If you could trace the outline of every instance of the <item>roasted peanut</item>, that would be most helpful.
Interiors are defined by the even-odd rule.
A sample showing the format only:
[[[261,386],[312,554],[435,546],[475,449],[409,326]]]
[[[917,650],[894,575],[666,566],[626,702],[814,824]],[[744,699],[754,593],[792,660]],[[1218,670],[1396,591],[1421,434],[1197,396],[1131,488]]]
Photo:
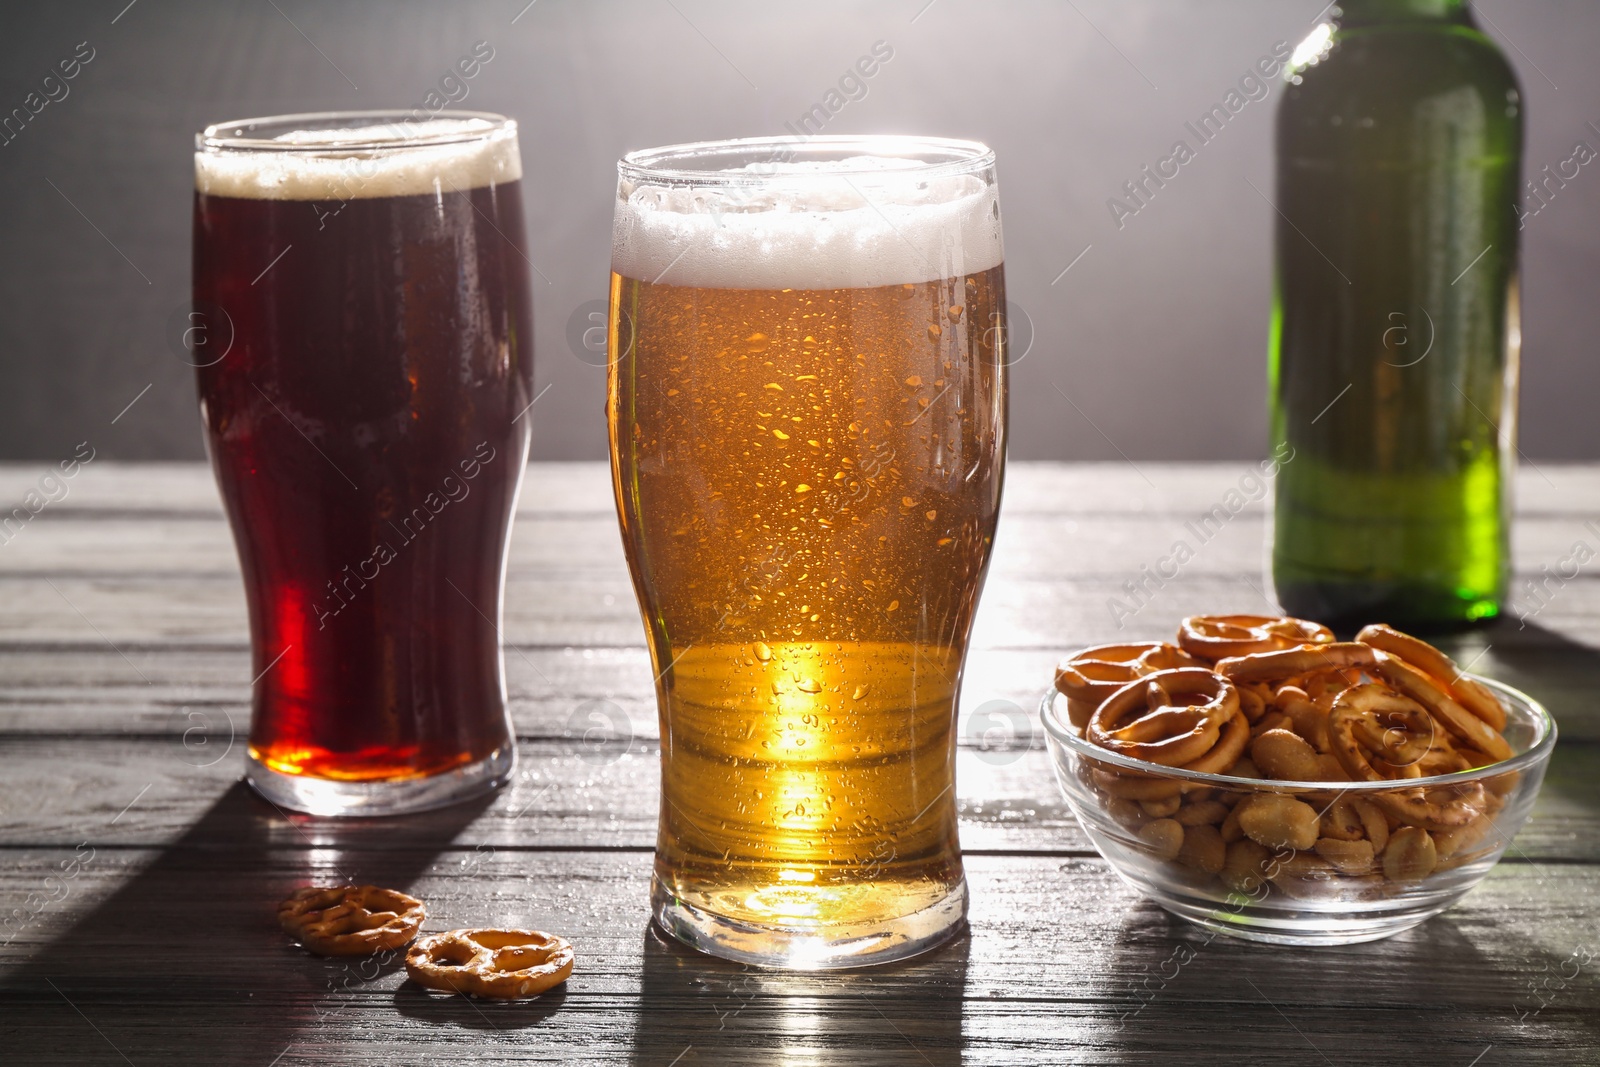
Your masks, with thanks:
[[[1179,862],[1210,874],[1219,873],[1225,862],[1227,846],[1216,826],[1202,824],[1190,827],[1185,830],[1183,841],[1177,858]]]
[[[1310,849],[1317,839],[1319,820],[1317,811],[1304,802],[1283,794],[1263,793],[1252,797],[1241,803],[1237,811],[1240,827],[1250,839],[1270,848]]]
[[[1420,828],[1408,826],[1399,829],[1392,836],[1383,854],[1383,873],[1392,881],[1400,882],[1420,880],[1434,870],[1437,864],[1437,853],[1435,843],[1427,831]]]
[[[1257,766],[1270,777],[1283,780],[1315,781],[1319,766],[1317,753],[1310,743],[1289,729],[1274,727],[1257,736],[1250,746],[1250,756]]]
[[[1183,845],[1185,834],[1184,827],[1172,818],[1158,818],[1137,830],[1137,837],[1161,859],[1170,860],[1177,858]]]
[[[1249,778],[1262,778],[1263,776],[1257,765],[1248,757],[1242,757],[1227,772],[1230,776]]]
[[[1171,816],[1179,810],[1181,803],[1181,796],[1176,795],[1159,799],[1138,801],[1145,813],[1155,818],[1163,818]]]
[[[1382,854],[1389,840],[1390,834],[1388,821],[1382,810],[1365,798],[1353,798],[1351,805],[1361,822],[1368,840],[1372,843],[1375,854]]]
[[[1268,731],[1275,729],[1288,729],[1292,724],[1288,717],[1281,712],[1270,708],[1263,717],[1253,725],[1251,732],[1253,737],[1258,737]]]
[[[1337,758],[1330,754],[1320,754],[1317,758],[1316,780],[1327,782],[1346,782],[1351,780],[1349,775]]]
[[[1434,833],[1435,847],[1440,859],[1454,856],[1464,851],[1468,851],[1488,834],[1493,825],[1493,818],[1488,815],[1482,815],[1465,825]]]
[[[1265,690],[1265,686],[1258,682],[1237,686],[1239,695],[1241,709],[1251,723],[1256,722],[1265,712],[1270,702],[1268,698],[1270,694]]]
[[[1323,814],[1320,823],[1320,832],[1323,838],[1345,841],[1353,841],[1362,839],[1365,833],[1365,828],[1352,803],[1345,800],[1335,800]]]
[[[1121,797],[1114,796],[1105,801],[1105,811],[1117,822],[1131,829],[1137,829],[1150,819],[1138,802]]]
[[[1328,738],[1327,731],[1328,721],[1327,712],[1302,695],[1298,698],[1283,702],[1279,705],[1284,713],[1290,720],[1294,731],[1320,752],[1326,752],[1328,748]]]
[[[1230,814],[1230,809],[1218,800],[1203,800],[1195,803],[1188,804],[1179,809],[1174,817],[1182,824],[1187,827],[1202,825],[1214,825],[1222,822]]]
[[[1275,882],[1293,879],[1325,878],[1332,873],[1333,867],[1327,860],[1310,851],[1276,852],[1264,866],[1268,877]]]
[[[1520,779],[1520,773],[1513,771],[1485,778],[1483,783],[1489,794],[1502,800],[1508,797]]]
[[[1219,873],[1223,882],[1232,889],[1240,892],[1253,893],[1266,881],[1266,866],[1273,855],[1269,849],[1251,840],[1243,839],[1227,845],[1223,867]]]
[[[1323,837],[1316,842],[1315,852],[1343,874],[1365,874],[1373,868],[1374,854],[1372,843],[1364,839],[1351,840]]]
[[[1107,794],[1134,800],[1161,799],[1170,796],[1178,796],[1182,790],[1182,783],[1176,780],[1125,775],[1102,769],[1095,769],[1092,775],[1095,785]]]
[[[1231,809],[1219,828],[1220,833],[1224,841],[1231,844],[1244,838],[1244,834],[1239,821],[1239,814],[1242,803]]]

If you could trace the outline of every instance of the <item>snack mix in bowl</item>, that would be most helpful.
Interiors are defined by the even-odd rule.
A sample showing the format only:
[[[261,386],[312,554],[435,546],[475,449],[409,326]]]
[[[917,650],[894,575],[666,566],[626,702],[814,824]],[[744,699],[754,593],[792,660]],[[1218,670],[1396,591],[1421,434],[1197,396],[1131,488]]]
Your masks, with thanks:
[[[1041,712],[1057,775],[1071,808],[1098,849],[1128,884],[1177,915],[1237,937],[1292,944],[1335,944],[1377,939],[1410,928],[1454,903],[1486,875],[1528,817],[1555,742],[1555,724],[1539,703],[1508,687],[1464,674],[1449,657],[1428,644],[1384,625],[1370,625],[1346,643],[1318,624],[1290,618],[1226,615],[1185,618],[1175,643],[1107,644],[1082,650],[1062,661]]]

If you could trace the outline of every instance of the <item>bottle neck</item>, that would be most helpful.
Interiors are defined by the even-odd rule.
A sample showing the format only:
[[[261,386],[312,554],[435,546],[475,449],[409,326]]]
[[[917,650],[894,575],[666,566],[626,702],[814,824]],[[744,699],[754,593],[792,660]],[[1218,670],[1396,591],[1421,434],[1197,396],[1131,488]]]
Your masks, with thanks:
[[[1469,19],[1469,0],[1339,0],[1333,13],[1335,21],[1342,26],[1411,22],[1467,23]]]

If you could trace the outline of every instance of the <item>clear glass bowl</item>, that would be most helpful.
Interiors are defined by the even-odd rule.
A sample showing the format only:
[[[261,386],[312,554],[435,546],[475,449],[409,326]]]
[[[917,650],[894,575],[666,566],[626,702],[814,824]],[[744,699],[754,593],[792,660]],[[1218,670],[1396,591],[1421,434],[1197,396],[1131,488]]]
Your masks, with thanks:
[[[1502,855],[1532,810],[1556,739],[1556,723],[1539,703],[1515,689],[1480,677],[1507,708],[1506,738],[1514,754],[1509,760],[1466,772],[1392,782],[1329,783],[1253,779],[1170,768],[1112,753],[1080,737],[1067,719],[1065,698],[1052,689],[1042,701],[1041,716],[1058,781],[1079,822],[1104,858],[1127,884],[1172,913],[1213,930],[1253,940],[1300,945],[1339,944],[1381,939],[1412,927],[1450,906],[1478,883]]]

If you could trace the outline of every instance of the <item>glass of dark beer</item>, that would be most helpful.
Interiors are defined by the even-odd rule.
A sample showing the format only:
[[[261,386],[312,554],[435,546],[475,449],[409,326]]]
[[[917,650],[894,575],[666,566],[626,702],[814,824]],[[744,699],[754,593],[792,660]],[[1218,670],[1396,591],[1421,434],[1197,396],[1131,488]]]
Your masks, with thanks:
[[[380,815],[423,810],[491,791],[508,779],[515,763],[499,627],[509,531],[528,450],[533,352],[516,123],[496,115],[450,111],[418,121],[405,112],[363,112],[254,119],[213,125],[196,137],[192,308],[183,338],[196,372],[207,446],[240,556],[251,627],[254,680],[247,781],[282,807],[319,814]]]

